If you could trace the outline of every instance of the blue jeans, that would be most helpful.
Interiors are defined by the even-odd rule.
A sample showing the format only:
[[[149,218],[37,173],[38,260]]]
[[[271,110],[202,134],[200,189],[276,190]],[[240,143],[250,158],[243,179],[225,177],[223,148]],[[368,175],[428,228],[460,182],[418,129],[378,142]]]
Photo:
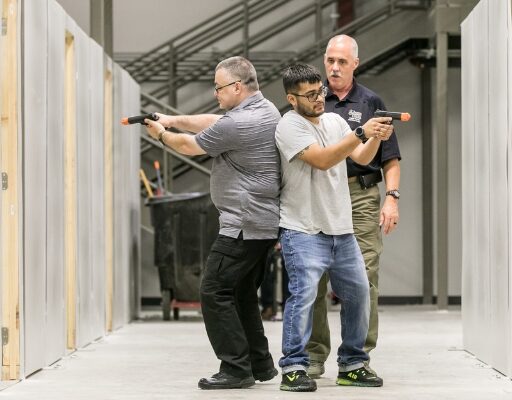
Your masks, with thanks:
[[[370,305],[369,298],[369,286],[361,251],[353,234],[335,235],[328,235],[321,233],[312,235],[288,229],[281,229],[280,239],[286,269],[289,276],[289,286],[290,296],[286,303],[283,320],[282,350],[283,356],[278,363],[284,373],[300,369],[305,370],[309,364],[309,356],[305,348],[311,335],[313,319],[313,306],[317,293],[319,281],[325,271],[329,273],[332,289],[341,302],[342,309],[340,313],[342,343],[339,347],[337,360],[340,371],[348,371],[360,368],[369,359],[368,355],[363,349],[368,330]]]

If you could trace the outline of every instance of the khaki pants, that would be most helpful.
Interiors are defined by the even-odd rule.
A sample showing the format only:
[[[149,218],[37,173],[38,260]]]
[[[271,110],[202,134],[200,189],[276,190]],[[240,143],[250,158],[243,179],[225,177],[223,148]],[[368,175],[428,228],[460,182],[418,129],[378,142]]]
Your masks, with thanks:
[[[364,350],[369,352],[376,347],[378,335],[378,280],[379,260],[382,249],[382,238],[379,225],[380,205],[380,195],[378,185],[363,191],[357,181],[349,184],[352,206],[352,215],[355,235],[364,258],[368,278],[370,285],[370,314],[369,329]],[[327,307],[325,297],[327,293],[328,276],[324,274],[319,284],[317,297],[314,306],[313,328],[310,340],[306,348],[312,361],[325,362],[330,352],[330,332],[327,317]]]

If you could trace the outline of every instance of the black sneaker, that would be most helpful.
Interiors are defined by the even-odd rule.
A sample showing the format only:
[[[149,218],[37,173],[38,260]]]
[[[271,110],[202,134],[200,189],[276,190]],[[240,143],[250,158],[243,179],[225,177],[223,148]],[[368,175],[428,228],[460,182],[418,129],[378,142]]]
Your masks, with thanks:
[[[201,378],[198,383],[198,388],[207,390],[214,389],[227,389],[246,388],[254,385],[255,381],[252,376],[243,378],[236,377],[222,371],[215,374],[209,378]]]
[[[370,371],[364,367],[355,370],[343,372],[339,372],[336,382],[337,385],[348,386],[376,387],[379,387],[383,385],[383,380],[376,375],[376,373]]]
[[[316,382],[311,378],[307,375],[306,371],[302,370],[295,370],[282,375],[282,381],[280,386],[280,390],[286,391],[303,392],[311,392],[316,391],[317,387]]]
[[[279,374],[277,369],[272,367],[273,368],[264,371],[256,372],[253,371],[253,375],[254,379],[261,382],[268,381],[272,379]]]

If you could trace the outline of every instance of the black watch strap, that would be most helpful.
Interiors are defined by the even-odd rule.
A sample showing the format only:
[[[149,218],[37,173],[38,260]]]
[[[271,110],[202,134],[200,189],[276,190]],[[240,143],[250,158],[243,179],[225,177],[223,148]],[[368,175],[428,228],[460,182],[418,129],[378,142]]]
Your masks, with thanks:
[[[360,139],[363,144],[366,143],[366,142],[368,139],[365,134],[364,128],[362,126],[358,126],[355,130],[355,134],[358,139]]]
[[[393,189],[395,190],[390,190],[385,193],[387,197],[388,196],[391,196],[396,199],[398,200],[400,197],[400,193],[398,189]]]

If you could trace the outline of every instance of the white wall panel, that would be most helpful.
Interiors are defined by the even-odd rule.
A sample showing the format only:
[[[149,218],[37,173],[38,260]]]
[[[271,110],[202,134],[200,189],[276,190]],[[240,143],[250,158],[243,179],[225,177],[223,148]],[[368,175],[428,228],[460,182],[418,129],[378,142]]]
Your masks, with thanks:
[[[475,64],[475,75],[477,79],[472,83],[475,91],[473,95],[478,97],[478,118],[474,118],[475,128],[475,144],[476,148],[474,162],[477,167],[475,171],[475,183],[478,185],[474,194],[475,198],[476,240],[478,251],[476,255],[477,267],[476,281],[479,300],[476,304],[476,310],[480,317],[480,323],[476,327],[475,334],[483,337],[487,333],[487,329],[490,324],[490,273],[489,269],[490,247],[490,180],[489,127],[488,115],[489,109],[488,105],[489,95],[487,86],[489,73],[485,55],[482,61]],[[473,36],[474,49],[475,55],[487,54],[488,40],[488,8],[486,3],[482,1],[477,8],[478,19],[477,34]],[[488,345],[483,343],[480,349],[481,357],[485,360],[489,360],[490,354]]]
[[[508,66],[507,77],[508,86],[507,103],[507,125],[507,142],[508,154],[512,156],[512,86],[510,82],[512,78],[512,0],[507,2],[506,18],[507,32],[507,62]],[[507,182],[508,186],[508,214],[509,218],[508,225],[508,258],[509,262],[508,297],[508,308],[509,332],[507,343],[512,347],[512,163],[509,158],[508,167],[508,178]],[[506,374],[512,378],[512,356],[508,357]],[[509,348],[508,354],[512,354],[512,349]]]
[[[128,154],[129,160],[129,170],[130,172],[128,178],[129,198],[129,248],[130,282],[129,292],[130,310],[130,319],[139,318],[141,300],[141,290],[140,286],[141,276],[141,253],[140,224],[141,220],[140,213],[140,183],[139,179],[140,159],[140,144],[141,140],[137,130],[129,133],[130,149]],[[138,113],[140,109],[140,86],[126,73],[124,73],[124,86],[128,92],[127,101],[127,109],[132,114]]]
[[[478,264],[476,260],[477,250],[475,207],[475,195],[476,191],[475,182],[475,131],[474,118],[470,117],[477,111],[474,83],[476,79],[475,74],[475,58],[478,53],[473,47],[475,31],[473,18],[467,18],[461,26],[462,38],[462,65],[461,72],[462,82],[461,93],[463,116],[461,120],[462,135],[461,139],[462,153],[462,190],[463,194],[462,211],[462,262],[463,266],[462,283],[463,337],[465,348],[473,352],[477,345],[472,334],[467,334],[477,330],[479,319],[476,311],[478,300],[477,276],[478,270]]]
[[[48,1],[48,91],[47,114],[47,136],[48,144],[46,153],[47,161],[47,172],[48,176],[46,189],[47,203],[46,213],[47,217],[46,233],[47,237],[46,282],[46,319],[45,366],[54,362],[62,355],[65,348],[65,310],[64,257],[64,153],[63,145],[64,141],[64,81],[65,27],[65,14],[62,8],[54,1]]]
[[[20,304],[22,323],[21,375],[25,376],[56,361],[66,353],[66,294],[64,258],[64,171],[65,49],[66,31],[74,37],[76,80],[76,122],[77,238],[77,289],[76,293],[77,327],[77,346],[81,347],[105,333],[105,274],[104,107],[104,50],[84,33],[54,0],[24,1],[24,26],[22,46],[23,58],[23,102],[20,113],[23,119],[23,185],[24,243],[23,298]],[[116,138],[116,201],[116,260],[115,292],[116,296],[116,327],[120,327],[137,314],[137,285],[134,280],[140,262],[138,169],[140,153],[140,139],[135,126],[120,131],[116,124],[116,133],[129,136]],[[121,115],[138,113],[140,109],[139,88],[126,72],[116,65],[117,105],[116,123]]]
[[[93,270],[93,274],[91,282],[91,312],[89,316],[90,336],[97,337],[105,334],[105,250],[104,183],[104,63],[104,52],[94,41],[88,41],[91,48],[89,61],[91,80],[90,90],[91,112],[90,116],[91,158],[91,205],[92,209],[91,218],[91,228],[92,248],[91,263]]]
[[[448,296],[461,296],[462,254],[462,245],[461,241],[462,227],[461,200],[462,202],[461,185],[461,172],[460,168],[461,164],[461,99],[459,94],[461,93],[461,71],[457,68],[448,68],[448,136],[447,140],[448,146],[448,230]],[[434,283],[435,289],[437,295],[437,277]]]
[[[47,0],[35,2],[27,2],[24,10],[23,87],[24,126],[23,145],[23,182],[24,200],[23,204],[24,224],[24,266],[25,286],[24,290],[25,354],[24,374],[30,374],[44,365],[45,352],[46,276],[46,150],[47,79],[46,61],[47,57]]]
[[[141,113],[138,104],[139,93],[134,90],[130,90],[133,81],[129,75],[116,64],[113,71],[114,93],[114,124],[113,139],[114,153],[113,157],[114,169],[114,283],[113,306],[113,329],[117,328],[130,320],[130,305],[132,301],[131,295],[134,287],[133,274],[130,269],[132,266],[129,255],[133,253],[131,237],[139,234],[130,231],[131,210],[130,205],[134,201],[131,197],[131,183],[134,179],[138,180],[138,171],[133,172],[130,161],[133,136],[139,136],[138,126],[123,127],[118,123],[123,116]],[[132,96],[138,96],[135,101]],[[140,213],[137,208],[136,213]]]
[[[127,299],[126,289],[123,283],[128,278],[128,257],[125,257],[127,237],[127,225],[124,218],[126,214],[125,211],[125,172],[122,155],[125,151],[127,142],[125,136],[130,134],[131,126],[126,130],[121,130],[118,122],[122,117],[125,108],[124,104],[123,81],[120,67],[114,64],[113,73],[113,103],[114,115],[113,119],[114,123],[113,134],[113,176],[114,194],[113,198],[114,244],[113,254],[114,258],[114,275],[113,310],[112,323],[113,329],[120,327],[126,319],[125,314],[127,306],[125,299]]]
[[[482,0],[462,24],[463,116],[463,238],[464,242],[463,299],[463,321],[464,347],[483,361],[505,374],[512,375],[512,351],[511,284],[512,260],[511,247],[512,226],[510,217],[512,206],[511,174],[512,152],[510,122],[512,99],[509,82],[512,78],[510,37],[512,32],[510,18],[510,2],[501,2]]]
[[[91,341],[88,319],[91,312],[90,308],[91,302],[91,292],[93,268],[91,261],[91,218],[92,214],[91,199],[91,129],[90,112],[91,108],[89,62],[89,40],[82,31],[77,29],[73,33],[75,38],[76,70],[77,77],[76,90],[76,97],[77,167],[77,240],[77,277],[78,283],[77,298],[78,302],[77,327],[77,346],[81,347]]]
[[[508,221],[503,216],[507,215],[510,203],[502,200],[507,198],[508,193],[507,180],[507,146],[508,136],[503,127],[507,125],[507,84],[507,50],[507,4],[502,1],[490,6],[488,11],[489,41],[492,45],[488,47],[489,52],[487,58],[489,65],[489,116],[488,125],[490,144],[490,170],[492,174],[490,178],[490,277],[490,284],[491,336],[487,338],[491,345],[490,363],[498,370],[505,371],[507,367],[507,359],[511,357],[511,345],[509,341],[510,322],[508,298],[509,294],[508,276],[509,270],[508,247]]]

